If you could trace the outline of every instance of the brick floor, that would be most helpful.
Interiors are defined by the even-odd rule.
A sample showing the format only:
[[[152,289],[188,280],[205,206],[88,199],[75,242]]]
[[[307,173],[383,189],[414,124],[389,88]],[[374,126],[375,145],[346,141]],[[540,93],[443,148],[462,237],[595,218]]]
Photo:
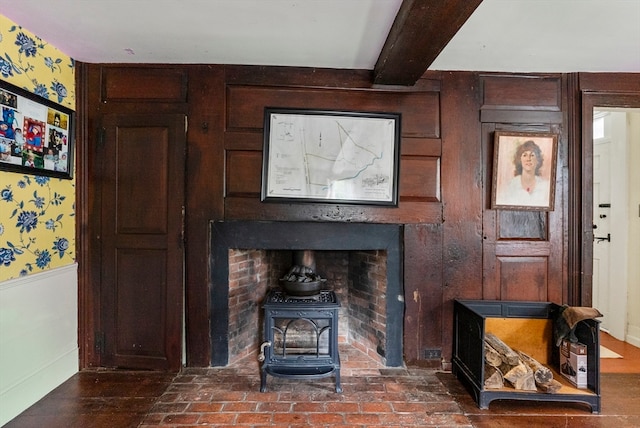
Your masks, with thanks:
[[[602,412],[594,415],[586,404],[516,400],[494,400],[488,409],[480,409],[467,389],[451,372],[420,368],[400,369],[386,368],[353,347],[341,345],[343,394],[336,394],[333,378],[303,382],[269,377],[268,392],[260,393],[259,367],[255,356],[226,368],[186,369],[179,374],[120,370],[85,371],[78,373],[7,424],[6,428],[46,428],[232,427],[357,427],[362,428],[427,427],[431,426],[489,428],[503,427],[516,428],[635,428],[640,427],[640,376],[636,371],[601,373]],[[618,365],[624,366],[628,357],[625,353]]]
[[[343,394],[335,393],[335,381],[333,377],[315,380],[297,380],[268,377],[268,392],[260,393],[259,365],[254,357],[224,368],[184,369],[174,380],[144,419],[141,428],[162,427],[193,427],[197,426],[236,427],[359,427],[378,428],[409,427],[472,427],[471,423],[438,378],[434,370],[415,368],[387,368],[352,347],[341,345],[342,384]]]

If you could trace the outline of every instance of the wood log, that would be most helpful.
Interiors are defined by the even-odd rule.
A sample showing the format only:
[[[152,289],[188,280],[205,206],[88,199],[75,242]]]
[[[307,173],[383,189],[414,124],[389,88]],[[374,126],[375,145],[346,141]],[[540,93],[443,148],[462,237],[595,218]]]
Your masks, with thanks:
[[[538,384],[547,384],[553,380],[553,375],[552,371],[530,356],[520,351],[516,351],[520,357],[522,361],[526,364],[533,370],[535,382]]]
[[[555,393],[559,390],[561,389],[562,385],[558,380],[553,379],[547,383],[543,384],[537,384],[538,388],[541,392],[548,393]]]
[[[537,391],[537,389],[532,369],[521,361],[517,364],[512,366],[505,364],[501,365],[501,370],[505,379],[517,390]]]
[[[485,341],[484,344],[485,354],[484,352],[485,362],[490,365],[497,368],[503,363],[502,359],[499,353],[490,345]]]
[[[516,366],[520,362],[520,358],[518,354],[499,338],[493,334],[486,332],[485,335],[485,339],[487,343],[499,353],[504,363],[512,366]]]
[[[491,365],[485,363],[484,372],[484,389],[499,389],[504,387],[504,381],[503,376],[499,369]]]

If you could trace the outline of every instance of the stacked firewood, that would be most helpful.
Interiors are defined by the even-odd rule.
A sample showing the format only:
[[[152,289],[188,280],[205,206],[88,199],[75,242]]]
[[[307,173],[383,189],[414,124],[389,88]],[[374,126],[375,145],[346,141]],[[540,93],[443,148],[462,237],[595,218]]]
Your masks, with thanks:
[[[532,357],[522,352],[513,349],[492,333],[486,333],[484,343],[484,355],[485,369],[484,388],[489,389],[497,389],[505,387],[505,380],[514,388],[518,390],[552,393],[556,392],[561,388],[561,384],[553,378],[553,372]]]

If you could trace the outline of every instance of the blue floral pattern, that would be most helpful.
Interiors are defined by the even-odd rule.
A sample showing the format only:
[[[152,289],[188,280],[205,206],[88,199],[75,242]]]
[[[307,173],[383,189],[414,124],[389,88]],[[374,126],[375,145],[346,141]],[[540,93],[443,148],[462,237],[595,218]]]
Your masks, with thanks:
[[[75,216],[74,209],[72,202],[67,208],[66,196],[52,189],[52,179],[44,176],[30,176],[24,175],[15,183],[22,194],[29,194],[28,200],[16,197],[10,183],[0,190],[0,208],[4,211],[11,212],[9,219],[14,221],[14,225],[18,232],[18,239],[2,241],[4,233],[4,224],[0,228],[0,268],[7,267],[13,267],[14,263],[20,263],[20,275],[25,275],[36,270],[50,269],[55,255],[57,260],[68,259],[67,262],[74,262],[74,256],[69,239],[58,233],[50,238],[40,232],[41,224],[50,233],[54,233],[68,224],[74,225],[73,221],[68,222],[68,218]]]
[[[75,180],[54,179],[42,176],[26,176],[12,172],[0,171],[0,282],[26,275],[68,265],[75,262]],[[26,29],[0,14],[0,79],[35,94],[75,110],[75,65],[74,60]]]
[[[0,75],[6,79],[28,91],[47,99],[55,100],[60,104],[73,108],[75,94],[72,89],[66,86],[70,83],[67,76],[74,74],[75,62],[72,58],[66,56],[36,36],[25,30],[18,25],[8,25],[4,28],[0,27],[0,49],[4,50],[0,54]],[[60,79],[53,76],[67,77],[66,79]],[[43,79],[51,79],[44,82]],[[65,80],[67,85],[61,81]],[[17,83],[18,79],[21,83]]]

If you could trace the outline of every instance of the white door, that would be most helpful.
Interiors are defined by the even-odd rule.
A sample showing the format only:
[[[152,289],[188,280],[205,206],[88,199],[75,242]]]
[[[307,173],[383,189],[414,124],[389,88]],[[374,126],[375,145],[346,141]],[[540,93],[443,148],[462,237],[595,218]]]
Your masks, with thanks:
[[[593,305],[605,315],[601,319],[601,328],[620,340],[625,340],[627,327],[628,263],[628,188],[628,143],[626,125],[626,113],[611,111],[594,115],[603,119],[603,127],[600,136],[594,128],[594,201],[593,212],[594,224]]]
[[[601,320],[601,329],[609,331],[610,316],[609,299],[609,277],[610,241],[603,238],[610,238],[611,198],[610,171],[610,140],[603,136],[594,139],[593,162],[593,221],[594,225],[593,262],[593,298],[592,306],[600,310],[605,315]]]

